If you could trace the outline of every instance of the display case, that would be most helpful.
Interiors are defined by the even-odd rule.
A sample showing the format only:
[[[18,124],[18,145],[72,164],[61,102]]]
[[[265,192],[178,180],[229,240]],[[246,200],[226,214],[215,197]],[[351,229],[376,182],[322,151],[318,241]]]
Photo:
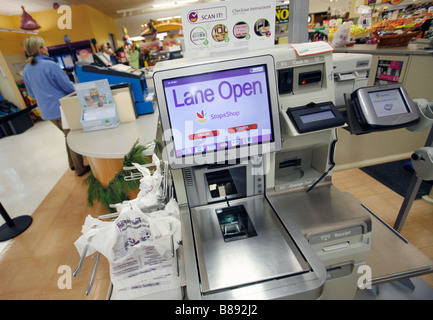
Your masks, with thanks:
[[[433,55],[431,50],[413,50],[415,45],[409,45],[409,48],[394,48],[385,54],[378,52],[384,49],[369,51],[373,54],[372,65],[369,76],[368,86],[373,86],[391,84],[402,83],[412,99],[423,98],[429,100],[433,100],[433,92],[431,89],[431,83],[430,78],[433,73]]]
[[[369,79],[368,86],[374,86],[390,84],[401,83],[403,82],[408,64],[409,57],[405,56],[400,56],[402,57],[394,56],[378,55],[373,57],[371,72]]]

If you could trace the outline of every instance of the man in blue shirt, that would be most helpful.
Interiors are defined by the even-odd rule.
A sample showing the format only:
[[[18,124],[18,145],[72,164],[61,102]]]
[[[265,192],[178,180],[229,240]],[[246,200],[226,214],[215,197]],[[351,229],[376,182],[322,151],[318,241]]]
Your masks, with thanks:
[[[64,132],[66,138],[69,129],[63,129],[61,121],[60,104],[59,100],[75,90],[73,84],[57,63],[49,56],[48,50],[45,46],[43,38],[32,36],[25,39],[24,43],[24,47],[29,57],[28,62],[23,71],[24,81],[30,97],[35,98],[43,120],[51,120],[58,128]],[[76,170],[76,173],[80,176],[87,172],[90,168],[83,165],[83,157],[70,150],[65,139],[69,165],[72,170]]]

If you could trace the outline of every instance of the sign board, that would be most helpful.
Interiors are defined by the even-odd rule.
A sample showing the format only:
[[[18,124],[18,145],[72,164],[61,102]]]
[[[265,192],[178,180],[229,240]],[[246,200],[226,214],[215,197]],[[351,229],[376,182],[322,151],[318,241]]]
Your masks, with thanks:
[[[275,25],[276,23],[275,29],[276,37],[287,37],[288,35],[289,15],[289,5],[278,5],[280,6],[276,6],[275,21]]]
[[[268,3],[261,0],[239,0],[235,1],[229,1],[209,3],[205,3],[183,7],[181,9],[185,46],[185,56],[204,56],[214,54],[220,52],[242,49],[246,50],[270,47],[274,46],[275,34],[275,18],[276,8],[275,3]]]

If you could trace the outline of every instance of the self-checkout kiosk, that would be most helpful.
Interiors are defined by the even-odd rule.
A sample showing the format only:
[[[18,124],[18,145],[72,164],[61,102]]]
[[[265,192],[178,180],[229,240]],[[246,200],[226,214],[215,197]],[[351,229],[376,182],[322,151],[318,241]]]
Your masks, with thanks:
[[[365,263],[370,250],[371,228],[371,219],[357,199],[349,194],[341,192],[333,186],[331,176],[334,165],[334,154],[338,145],[337,128],[345,125],[345,120],[334,104],[335,99],[332,54],[325,53],[301,58],[293,51],[282,48],[276,48],[274,54],[276,65],[283,143],[282,150],[270,155],[270,172],[266,176],[267,198],[285,225],[291,225],[301,231],[326,267],[327,279],[320,299],[353,299],[357,290],[358,268]],[[314,78],[309,81],[305,79],[313,74]]]
[[[337,145],[336,128],[345,125],[345,120],[335,107],[332,54],[328,52],[300,58],[291,47],[281,45],[265,52],[259,51],[193,60],[185,58],[155,65],[154,82],[165,142],[164,155],[171,165],[177,199],[181,207],[183,234],[182,244],[186,274],[186,293],[188,299],[279,299],[306,298],[310,299],[353,298],[357,288],[357,267],[365,262],[370,249],[371,222],[367,213],[356,199],[334,187],[331,179],[334,152]]]

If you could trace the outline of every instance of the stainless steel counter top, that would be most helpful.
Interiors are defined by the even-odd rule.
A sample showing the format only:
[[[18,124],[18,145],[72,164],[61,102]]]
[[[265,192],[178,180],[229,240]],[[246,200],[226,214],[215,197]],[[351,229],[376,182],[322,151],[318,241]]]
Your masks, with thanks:
[[[258,299],[317,299],[321,294],[326,278],[326,268],[301,233],[289,227],[286,232],[264,196],[255,196],[231,201],[229,206],[244,205],[257,232],[258,236],[231,242],[224,242],[215,209],[227,206],[226,202],[190,209],[185,205],[181,207],[181,213],[183,244],[188,299]]]
[[[222,232],[217,218],[216,209],[227,206],[226,202],[191,209],[197,251],[200,276],[202,281],[203,292],[215,291],[257,282],[284,277],[308,271],[309,267],[296,247],[273,213],[272,209],[262,197],[254,197],[239,202],[231,201],[231,207],[240,204],[244,206],[258,235],[243,239],[227,242],[223,240]]]
[[[372,244],[371,251],[366,264],[370,266],[372,271],[372,285],[376,285],[385,283],[423,275],[433,272],[433,260],[431,259],[409,242],[396,231],[375,215],[370,211],[373,225],[372,240]]]
[[[366,234],[372,230],[371,221],[366,211],[358,200],[348,193],[342,192],[335,187],[330,183],[327,184],[319,185],[308,193],[304,190],[283,192],[267,191],[267,197],[273,207],[278,214],[284,225],[291,225],[300,230],[307,239],[311,236],[331,229],[336,230],[340,228],[346,228],[352,225],[362,225]]]
[[[268,198],[271,204],[280,217],[284,225],[289,225],[300,230],[307,239],[331,229],[336,230],[345,226],[360,224],[366,228],[365,232],[371,232],[371,249],[365,264],[370,266],[372,271],[372,285],[400,280],[433,272],[433,261],[405,239],[397,232],[380,219],[360,202],[351,195],[340,191],[332,185],[325,184],[317,187],[308,193],[302,190],[295,192],[267,192]]]

